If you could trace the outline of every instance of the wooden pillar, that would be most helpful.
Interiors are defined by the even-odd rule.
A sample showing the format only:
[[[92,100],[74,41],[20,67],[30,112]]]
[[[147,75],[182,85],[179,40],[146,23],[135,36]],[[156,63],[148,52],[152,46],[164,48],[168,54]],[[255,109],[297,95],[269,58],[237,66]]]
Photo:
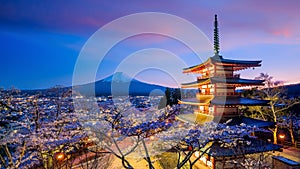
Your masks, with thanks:
[[[211,156],[210,160],[212,164],[212,167],[210,168],[215,169],[215,161],[214,157]]]
[[[216,65],[212,65],[214,66],[214,76],[216,76]]]

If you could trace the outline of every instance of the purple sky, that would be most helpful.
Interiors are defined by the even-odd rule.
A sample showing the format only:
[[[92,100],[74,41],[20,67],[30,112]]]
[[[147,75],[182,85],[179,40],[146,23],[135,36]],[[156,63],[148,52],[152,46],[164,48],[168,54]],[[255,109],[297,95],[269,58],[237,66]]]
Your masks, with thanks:
[[[0,87],[8,88],[12,86],[23,89],[36,88],[46,88],[61,84],[67,86],[72,85],[72,77],[75,63],[81,49],[90,36],[105,24],[123,16],[139,12],[161,12],[175,15],[190,21],[206,34],[211,41],[212,37],[214,14],[218,14],[220,30],[221,54],[228,59],[263,60],[263,66],[254,70],[250,69],[241,71],[242,77],[253,78],[261,72],[268,73],[278,80],[282,80],[289,83],[300,82],[299,66],[300,40],[300,14],[299,9],[300,1],[296,0],[283,1],[275,0],[269,0],[263,1],[257,0],[203,1],[176,1],[172,0],[158,1],[127,1],[121,0],[99,1],[95,0],[83,1],[76,0],[72,1],[55,1],[51,0],[41,1],[0,1],[0,31],[1,43],[0,47],[1,57],[0,67],[1,71],[0,78]],[[105,77],[113,73],[120,62],[135,51],[147,48],[161,48],[173,52],[186,62],[189,67],[195,65],[193,58],[188,49],[178,42],[169,38],[155,35],[144,35],[127,39],[113,48],[105,57],[98,70],[97,79]],[[157,71],[146,71],[138,74],[137,78],[144,81],[173,86],[176,85],[168,75]]]

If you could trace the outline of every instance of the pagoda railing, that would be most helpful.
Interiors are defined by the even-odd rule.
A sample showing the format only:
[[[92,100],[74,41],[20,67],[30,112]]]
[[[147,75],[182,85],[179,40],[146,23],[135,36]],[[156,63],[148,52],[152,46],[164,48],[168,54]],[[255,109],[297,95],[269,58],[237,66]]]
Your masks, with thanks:
[[[196,113],[209,114],[213,114],[208,111],[210,110],[204,110],[196,109],[195,108],[194,113],[198,114]]]
[[[220,77],[235,78],[240,78],[240,74],[235,74],[229,73],[223,74],[225,73],[214,73],[216,74],[212,74],[199,76],[198,75],[197,80],[199,80],[204,79],[212,77]]]
[[[208,91],[199,93],[201,95],[214,95],[214,92],[211,92]]]
[[[240,96],[240,93],[232,92],[202,92],[197,94],[202,95],[208,95],[223,96]]]
[[[224,92],[217,92],[213,94],[216,96],[240,96],[240,94],[235,92],[228,92],[230,93]]]

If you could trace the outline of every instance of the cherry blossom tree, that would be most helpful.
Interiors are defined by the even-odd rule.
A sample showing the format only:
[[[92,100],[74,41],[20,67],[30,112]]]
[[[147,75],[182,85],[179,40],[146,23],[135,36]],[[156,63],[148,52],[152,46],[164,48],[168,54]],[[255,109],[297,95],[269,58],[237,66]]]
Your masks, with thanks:
[[[76,111],[68,92],[58,96],[46,97],[35,95],[14,96],[13,94],[1,95],[1,118],[5,124],[1,126],[0,144],[1,148],[0,159],[2,168],[33,168],[37,166],[47,168],[75,167],[99,167],[102,159],[109,161],[110,154],[119,159],[123,167],[129,169],[135,168],[134,161],[144,160],[150,169],[156,168],[154,164],[157,159],[157,155],[163,152],[172,150],[178,155],[176,167],[179,168],[188,165],[192,168],[201,157],[210,148],[209,144],[218,143],[225,147],[234,147],[243,144],[251,144],[246,140],[254,129],[246,125],[234,126],[227,126],[226,124],[208,123],[201,125],[187,123],[177,120],[176,116],[181,113],[190,109],[178,105],[168,106],[162,109],[157,109],[156,105],[146,108],[141,108],[133,106],[130,100],[125,98],[114,99],[113,103],[109,102],[102,103],[95,102],[95,98],[81,98],[74,102],[77,106]],[[191,156],[196,152],[201,152],[199,156],[195,159]],[[17,114],[17,118],[11,118],[13,114]]]
[[[265,86],[257,89],[252,89],[250,93],[250,97],[253,97],[257,99],[269,100],[269,106],[250,106],[248,107],[248,111],[252,112],[252,116],[253,115],[257,118],[263,119],[263,120],[275,122],[275,126],[273,128],[269,128],[273,135],[273,138],[274,144],[277,144],[277,139],[279,119],[280,119],[284,116],[288,116],[288,110],[292,107],[298,104],[300,104],[300,100],[296,98],[287,98],[286,95],[286,90],[283,85],[284,84],[280,81],[274,81],[272,76],[269,75],[264,73],[261,73],[259,77],[255,78],[258,79],[265,80]]]
[[[42,165],[45,168],[52,168],[58,163],[63,164],[59,161],[55,160],[55,156],[58,152],[65,157],[61,160],[67,161],[70,156],[69,154],[81,148],[86,135],[78,123],[76,115],[73,111],[68,98],[64,96],[62,97],[44,98],[37,95],[30,96],[28,95],[16,96],[15,99],[11,90],[7,93],[1,93],[1,118],[2,122],[1,129],[1,149],[3,153],[0,154],[1,166],[5,168],[29,168]]]
[[[0,115],[1,123],[0,129],[1,133],[0,138],[0,147],[1,151],[0,156],[1,161],[0,166],[3,168],[14,168],[12,169],[20,168],[26,166],[31,167],[35,165],[39,162],[36,152],[31,152],[33,148],[29,145],[30,141],[29,131],[31,128],[30,124],[28,124],[26,120],[25,107],[21,106],[20,104],[16,104],[13,98],[16,93],[13,89],[9,91],[1,91],[0,109],[1,111]]]
[[[177,168],[181,168],[188,163],[191,168],[210,147],[205,146],[211,143],[216,142],[228,147],[237,145],[244,141],[246,145],[246,136],[250,137],[250,133],[253,132],[253,128],[245,125],[237,126],[228,126],[225,124],[209,123],[201,125],[186,123],[176,120],[176,116],[180,113],[180,105],[169,106],[164,109],[148,109],[144,111],[137,110],[128,103],[123,101],[121,104],[116,103],[110,107],[103,107],[97,112],[89,111],[87,105],[82,106],[81,113],[81,120],[83,124],[90,132],[90,137],[94,138],[95,143],[101,150],[105,150],[111,153],[121,161],[123,167],[129,169],[134,168],[129,159],[134,157],[143,159],[147,162],[149,169],[154,169],[155,156],[165,151],[174,150],[178,155]],[[200,151],[203,147],[207,148],[196,159],[192,160],[192,156],[196,151]]]

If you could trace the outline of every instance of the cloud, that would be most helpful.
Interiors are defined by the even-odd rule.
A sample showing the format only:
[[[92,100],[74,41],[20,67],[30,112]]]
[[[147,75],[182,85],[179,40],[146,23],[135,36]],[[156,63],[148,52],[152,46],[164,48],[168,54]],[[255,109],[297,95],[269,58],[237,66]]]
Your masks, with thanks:
[[[298,9],[300,1],[295,0],[291,0],[287,2],[283,1],[260,1],[246,0],[242,2],[234,0],[229,3],[225,3],[221,1],[212,2],[202,1],[193,2],[171,1],[167,0],[156,4],[152,1],[133,1],[133,3],[128,3],[124,1],[75,1],[71,3],[64,1],[41,1],[33,3],[29,3],[24,1],[2,1],[0,7],[0,24],[13,27],[17,29],[42,29],[55,31],[65,33],[77,33],[89,35],[105,24],[122,16],[139,12],[149,12],[149,11],[170,13],[185,18],[193,23],[210,35],[212,31],[213,16],[215,13],[219,14],[221,30],[225,33],[230,32],[235,32],[239,30],[258,31],[266,32],[271,34],[280,32],[280,30],[285,29],[284,33],[278,33],[288,37],[299,36],[298,32],[300,25],[300,21],[296,18],[300,13]]]
[[[264,45],[276,45],[280,48],[281,54],[277,53],[272,53],[272,57],[277,58],[281,58],[283,54],[294,50],[288,55],[295,55],[299,52],[299,48],[291,50],[290,46],[299,45],[300,41],[300,20],[297,18],[300,14],[298,9],[300,5],[300,1],[296,0],[283,1],[273,0],[259,1],[261,0],[246,0],[242,1],[238,0],[224,1],[190,1],[168,0],[160,2],[135,0],[130,3],[122,0],[103,1],[93,0],[86,1],[37,1],[33,3],[26,1],[0,1],[0,34],[2,39],[4,33],[8,31],[17,36],[15,39],[13,35],[5,35],[10,37],[11,44],[25,44],[26,48],[28,61],[24,61],[24,65],[28,65],[39,55],[47,56],[53,60],[60,57],[54,56],[54,52],[60,54],[76,56],[85,42],[96,31],[104,25],[114,20],[123,16],[139,12],[160,12],[173,14],[186,19],[194,24],[208,36],[211,41],[213,38],[213,22],[214,14],[218,14],[220,30],[221,52],[239,51],[243,54],[243,49],[248,48],[255,51],[273,50],[271,49],[263,49]],[[168,50],[176,54],[180,54],[182,59],[186,59],[190,66],[200,63],[193,60],[189,54],[190,51],[177,42],[168,38],[155,35],[141,35],[124,41],[124,42],[116,53],[118,56],[110,55],[110,60],[117,62],[124,51],[130,53],[147,47],[160,48]],[[164,27],[165,31],[171,32],[175,30],[182,34],[186,34],[189,32],[183,28],[174,25],[172,28]],[[2,48],[3,57],[9,58],[13,56],[11,48]],[[130,23],[118,29],[112,30],[111,34],[118,34],[130,27]],[[286,69],[282,68],[282,74],[294,74],[295,70]],[[59,72],[52,72],[51,78],[56,77],[60,77]],[[286,60],[287,66],[295,62]],[[188,37],[191,41],[198,37]],[[42,49],[40,53],[36,53],[36,49]],[[13,57],[21,57],[22,53]],[[71,63],[68,69],[73,69]],[[267,70],[277,69],[271,67]],[[147,20],[141,20],[141,22],[147,22]],[[61,79],[57,78],[58,84]],[[30,83],[34,83],[33,79]],[[95,51],[88,51],[92,53]]]

